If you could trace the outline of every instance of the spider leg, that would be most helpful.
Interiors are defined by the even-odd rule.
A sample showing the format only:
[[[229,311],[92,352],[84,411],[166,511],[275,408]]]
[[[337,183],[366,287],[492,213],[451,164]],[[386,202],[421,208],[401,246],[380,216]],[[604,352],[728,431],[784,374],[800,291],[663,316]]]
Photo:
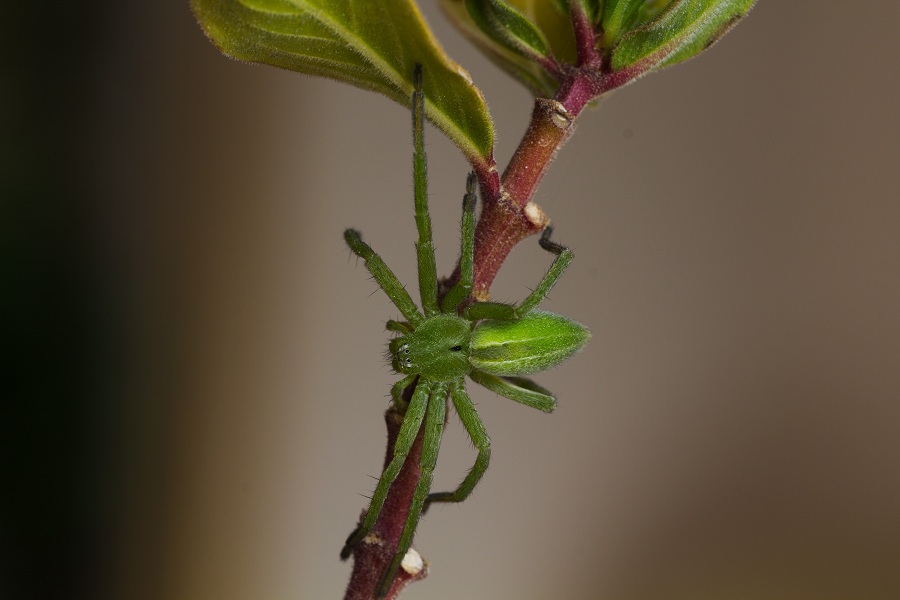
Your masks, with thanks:
[[[500,395],[517,402],[549,413],[555,409],[557,403],[555,398],[550,391],[538,385],[531,380],[523,377],[502,377],[486,373],[473,368],[469,375],[473,381]]]
[[[574,258],[572,251],[568,248],[549,239],[553,228],[548,226],[544,230],[539,241],[542,248],[556,255],[555,259],[545,276],[531,294],[522,302],[516,306],[494,302],[484,302],[474,303],[465,309],[465,318],[474,319],[492,319],[511,320],[520,318],[538,306],[543,300]]]
[[[539,240],[540,247],[556,255],[554,261],[545,276],[535,289],[517,308],[516,312],[519,317],[538,306],[543,300],[574,258],[574,255],[570,249],[549,239],[553,230],[549,225],[544,230]]]
[[[387,330],[403,334],[407,334],[413,332],[414,328],[409,323],[393,320],[392,319],[387,321],[386,326]]]
[[[463,316],[470,320],[490,319],[505,320],[516,320],[519,316],[515,306],[510,304],[488,301],[474,302],[465,308],[463,312]]]
[[[473,403],[467,393],[464,381],[459,381],[451,386],[451,396],[454,406],[474,445],[478,451],[478,455],[474,464],[470,471],[457,489],[452,492],[446,492],[432,493],[428,495],[423,512],[424,513],[432,502],[461,502],[467,498],[480,480],[488,467],[490,459],[490,439]]]
[[[431,485],[433,473],[436,464],[443,431],[445,417],[447,388],[446,384],[435,384],[431,390],[425,424],[422,455],[420,461],[420,478],[416,486],[406,521],[395,554],[378,587],[375,597],[380,600],[387,595],[402,561],[411,545],[422,510]]]
[[[391,391],[392,399],[395,405],[401,408],[406,407],[407,403],[403,397],[404,390],[410,386],[418,376],[417,374],[410,374],[392,386]],[[408,407],[406,409],[408,413]]]
[[[347,539],[340,555],[342,559],[348,558],[354,548],[372,529],[382,508],[391,485],[398,474],[416,438],[427,408],[430,388],[420,382],[412,396],[399,432],[395,445],[392,459],[381,475],[369,507],[363,521]],[[407,382],[409,376],[400,382]]]
[[[414,91],[412,95],[413,136],[414,140],[414,192],[415,218],[419,237],[416,245],[420,293],[423,311],[427,318],[439,313],[437,297],[437,276],[431,224],[427,201],[427,164],[424,146],[424,94],[422,90],[422,66],[417,64],[414,73]]]
[[[383,260],[369,245],[362,241],[360,233],[353,229],[347,229],[344,233],[345,240],[350,248],[356,255],[365,260],[365,266],[379,285],[405,318],[415,327],[424,320],[406,290]]]
[[[466,193],[463,200],[462,227],[460,265],[460,279],[447,293],[442,300],[441,309],[443,313],[455,312],[460,305],[467,299],[472,290],[474,275],[474,242],[476,193],[477,178],[474,172],[468,175],[466,183]]]

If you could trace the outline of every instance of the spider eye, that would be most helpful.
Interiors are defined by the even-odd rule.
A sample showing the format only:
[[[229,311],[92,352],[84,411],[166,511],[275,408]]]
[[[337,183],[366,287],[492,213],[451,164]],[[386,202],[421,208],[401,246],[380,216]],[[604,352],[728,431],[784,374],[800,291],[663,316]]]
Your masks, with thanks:
[[[462,350],[462,346],[460,345],[456,345],[451,348],[451,351],[457,352]]]

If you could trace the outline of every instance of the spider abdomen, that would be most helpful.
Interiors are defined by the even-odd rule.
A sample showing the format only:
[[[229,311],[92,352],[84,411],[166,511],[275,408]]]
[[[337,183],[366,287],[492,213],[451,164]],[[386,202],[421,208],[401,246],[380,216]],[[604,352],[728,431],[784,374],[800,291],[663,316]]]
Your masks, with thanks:
[[[590,338],[590,331],[579,323],[558,314],[535,310],[516,320],[485,320],[480,322],[472,333],[470,345],[469,362],[473,367],[487,373],[503,376],[527,375],[548,369],[558,364],[582,348]]]

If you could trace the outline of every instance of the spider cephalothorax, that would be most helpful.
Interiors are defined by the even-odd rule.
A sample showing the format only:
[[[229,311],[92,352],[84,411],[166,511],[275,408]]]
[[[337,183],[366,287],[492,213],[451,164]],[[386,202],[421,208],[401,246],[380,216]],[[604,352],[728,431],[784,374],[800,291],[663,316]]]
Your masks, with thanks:
[[[541,246],[556,256],[551,268],[533,292],[519,305],[485,302],[465,304],[472,289],[476,191],[476,177],[470,174],[463,203],[460,280],[439,300],[430,218],[427,207],[426,170],[423,136],[424,103],[421,68],[417,67],[414,80],[413,106],[415,215],[419,238],[416,244],[422,309],[421,313],[401,283],[355,229],[347,229],[344,237],[353,252],[365,260],[366,267],[406,320],[387,322],[387,329],[400,334],[389,343],[389,356],[394,370],[405,375],[391,390],[393,402],[405,414],[390,461],[381,476],[364,519],[347,540],[340,556],[346,559],[371,530],[420,429],[425,422],[420,468],[421,473],[396,552],[378,587],[377,598],[384,598],[410,545],[421,513],[432,502],[463,502],[487,470],[490,456],[490,440],[465,387],[465,376],[506,398],[550,413],[557,403],[550,392],[522,376],[551,368],[581,348],[591,336],[587,328],[561,315],[535,310],[572,260],[572,251],[550,240],[551,228],[546,228],[540,239]],[[479,453],[474,466],[455,491],[429,494],[445,418],[446,400],[448,396]],[[404,391],[415,385],[407,403]]]
[[[470,369],[468,358],[472,326],[470,322],[454,315],[440,314],[423,321],[416,329],[391,341],[389,345],[389,351],[392,357],[392,365],[397,372],[407,374],[423,374],[436,381],[449,381],[466,375]]]

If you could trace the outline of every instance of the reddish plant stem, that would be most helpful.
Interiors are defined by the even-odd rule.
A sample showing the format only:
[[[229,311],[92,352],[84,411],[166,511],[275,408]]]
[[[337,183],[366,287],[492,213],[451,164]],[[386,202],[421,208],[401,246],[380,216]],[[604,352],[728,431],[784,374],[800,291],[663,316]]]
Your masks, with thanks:
[[[599,67],[602,61],[602,57],[595,47],[595,33],[594,28],[588,16],[580,3],[570,3],[571,18],[576,45],[579,67]]]
[[[480,198],[498,198],[500,194],[501,184],[499,174],[492,154],[486,161],[479,158],[470,158],[473,169],[477,176],[479,184]]]
[[[421,429],[401,470],[390,489],[381,512],[371,533],[353,549],[353,569],[344,600],[371,600],[395,554],[405,523],[414,491],[420,477],[419,460],[421,456],[423,431]],[[392,405],[384,414],[388,435],[385,468],[392,458],[394,448],[404,416],[400,409]],[[394,600],[409,583],[425,578],[428,571],[426,563],[419,572],[411,572],[401,567],[385,599]]]
[[[574,131],[575,120],[586,105],[597,96],[603,82],[594,68],[574,68],[569,70],[554,99],[536,99],[530,124],[520,144],[501,178],[501,184],[496,196],[483,196],[483,206],[476,230],[475,245],[475,277],[472,296],[477,300],[488,300],[490,287],[504,261],[514,246],[525,238],[542,230],[550,221],[532,199],[547,169],[561,147]],[[451,281],[458,280],[458,271],[451,277]]]

